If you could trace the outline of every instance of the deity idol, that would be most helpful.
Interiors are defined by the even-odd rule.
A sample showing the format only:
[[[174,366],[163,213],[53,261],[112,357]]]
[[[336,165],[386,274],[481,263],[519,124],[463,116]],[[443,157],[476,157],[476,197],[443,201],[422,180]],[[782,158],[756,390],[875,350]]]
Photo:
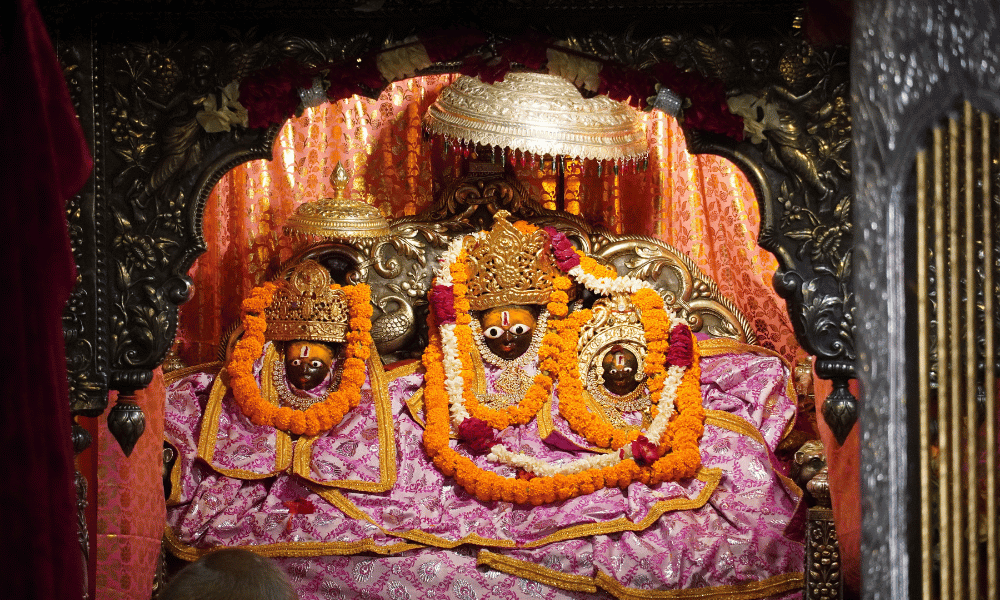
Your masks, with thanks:
[[[329,557],[295,565],[312,590],[326,579],[365,570],[366,577],[391,577],[400,596],[423,596],[445,569],[454,574],[448,595],[486,597],[560,596],[559,591],[525,585],[524,578],[563,590],[568,597],[604,589],[620,597],[657,591],[702,588],[699,592],[722,594],[737,589],[747,598],[782,596],[801,588],[803,546],[794,533],[785,531],[802,493],[777,472],[770,456],[795,412],[786,365],[768,352],[728,342],[696,341],[683,321],[664,309],[661,297],[642,282],[621,276],[574,251],[564,236],[523,223],[510,223],[500,211],[492,229],[458,239],[446,250],[431,293],[430,341],[421,364],[390,370],[390,389],[399,448],[398,480],[386,494],[343,491],[344,506],[389,535],[427,547],[378,559]],[[570,297],[580,285],[603,297],[590,308],[579,307]]]
[[[254,289],[243,305],[243,335],[224,368],[186,370],[167,387],[165,440],[177,450],[178,458],[171,473],[167,539],[175,555],[191,560],[216,547],[252,547],[257,553],[281,556],[289,553],[324,554],[398,547],[400,541],[373,534],[371,525],[346,516],[340,508],[340,490],[386,491],[395,483],[396,465],[391,412],[380,361],[374,357],[369,333],[371,309],[368,286],[332,286],[329,271],[313,261],[303,261],[284,277]]]

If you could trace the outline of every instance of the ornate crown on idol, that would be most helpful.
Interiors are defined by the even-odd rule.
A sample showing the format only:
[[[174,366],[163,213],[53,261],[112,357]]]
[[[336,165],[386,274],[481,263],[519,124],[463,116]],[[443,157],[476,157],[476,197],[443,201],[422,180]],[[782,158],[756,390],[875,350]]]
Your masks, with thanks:
[[[581,329],[577,349],[579,372],[585,379],[585,388],[604,383],[600,378],[600,368],[606,354],[610,351],[619,347],[630,351],[635,355],[638,365],[636,372],[637,380],[643,378],[646,352],[646,340],[640,313],[627,294],[613,294],[612,298],[602,298],[597,300],[592,307],[592,317]]]
[[[495,214],[493,228],[483,236],[466,238],[464,245],[467,256],[468,282],[468,297],[471,309],[475,311],[508,305],[546,304],[553,289],[553,280],[560,273],[552,253],[548,234],[540,229],[525,234],[508,221],[509,213],[501,209]]]
[[[345,342],[349,315],[348,301],[340,289],[331,289],[331,277],[328,270],[315,261],[305,260],[293,268],[286,278],[278,281],[271,305],[265,311],[267,322],[265,337],[270,340],[282,341],[295,340],[308,340],[332,342]]]

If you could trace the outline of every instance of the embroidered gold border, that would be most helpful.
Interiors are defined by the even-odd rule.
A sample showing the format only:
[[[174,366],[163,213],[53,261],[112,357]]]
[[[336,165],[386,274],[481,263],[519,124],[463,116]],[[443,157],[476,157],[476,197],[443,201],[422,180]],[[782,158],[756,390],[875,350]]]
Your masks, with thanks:
[[[177,457],[172,466],[170,475],[171,487],[171,494],[166,500],[166,506],[171,506],[180,503],[181,473],[181,458],[180,453],[175,445],[166,440],[164,441],[172,446],[177,454]]]
[[[413,374],[421,368],[422,364],[420,360],[414,360],[414,361],[403,366],[389,369],[386,373],[388,381],[394,381],[398,378],[408,376]]]
[[[340,491],[335,488],[325,487],[309,482],[305,482],[306,487],[315,493],[349,517],[356,520],[363,520],[372,524],[378,527],[374,520],[348,500]]]
[[[401,542],[386,546],[377,545],[371,540],[361,540],[354,542],[287,542],[271,544],[239,546],[242,548],[266,557],[281,557],[336,556],[352,555],[368,552],[384,555],[396,554],[423,547],[416,544]],[[169,525],[164,528],[164,539],[169,550],[174,556],[187,561],[193,561],[208,553],[222,547],[216,547],[201,549],[186,545],[178,538]]]
[[[556,542],[588,536],[609,534],[625,531],[642,531],[649,527],[664,514],[672,511],[696,509],[704,505],[719,484],[722,474],[721,469],[715,468],[710,469],[702,468],[695,474],[695,479],[702,480],[706,484],[696,498],[676,498],[656,502],[649,510],[645,518],[638,522],[631,521],[624,517],[601,523],[588,523],[569,527],[538,540],[520,545],[511,540],[504,540],[482,537],[477,534],[470,534],[458,540],[450,540],[419,530],[411,530],[403,532],[385,531],[389,534],[423,544],[446,548],[452,548],[465,544],[506,548],[534,548]]]
[[[623,600],[676,599],[707,600],[756,600],[804,588],[804,573],[788,573],[774,576],[764,580],[731,585],[677,590],[652,590],[628,588],[610,576],[600,571],[593,577],[568,574],[547,568],[528,561],[512,558],[483,550],[478,553],[477,563],[495,570],[541,583],[553,587],[570,591],[595,592],[600,588]]]
[[[223,399],[229,387],[227,371],[223,368],[213,384],[202,420],[203,424],[198,446],[198,454],[218,472],[229,477],[244,479],[262,479],[276,475],[291,468],[292,472],[311,482],[326,486],[369,492],[383,492],[392,488],[396,480],[396,453],[392,411],[388,393],[388,381],[375,349],[371,348],[370,356],[366,362],[373,400],[375,404],[379,441],[380,480],[376,482],[353,480],[336,480],[332,482],[317,482],[309,477],[310,447],[317,436],[301,439],[302,449],[293,456],[292,440],[287,433],[276,429],[276,465],[271,472],[264,474],[255,473],[241,469],[226,469],[213,463],[216,437]],[[281,359],[272,344],[265,353],[262,373],[269,373],[274,361]],[[271,377],[262,377],[262,396],[274,404],[275,395]]]
[[[545,401],[536,416],[536,420],[540,439],[544,440],[555,431],[554,420],[552,413],[553,410],[551,396]]]
[[[571,591],[576,591],[596,593],[598,589],[593,577],[568,574],[541,566],[530,562],[512,558],[483,550],[478,553],[477,560],[477,565],[482,565],[501,572],[538,582],[549,586]]]
[[[310,477],[311,445],[319,436],[301,439],[297,447],[292,469],[294,473],[306,480],[319,485],[366,492],[382,492],[391,489],[395,484],[397,476],[396,465],[396,449],[392,410],[388,389],[388,380],[375,348],[371,347],[368,362],[368,375],[373,401],[375,406],[379,443],[380,480],[376,482],[354,480],[316,481]]]
[[[723,354],[742,353],[751,353],[778,358],[789,372],[786,378],[786,395],[792,400],[795,411],[788,420],[781,435],[781,441],[794,429],[798,411],[798,395],[795,390],[792,378],[793,369],[784,356],[770,349],[759,346],[747,344],[726,338],[715,338],[699,342],[699,350],[702,356],[714,356]]]
[[[485,364],[477,346],[471,354],[472,363],[472,369],[475,375],[473,394],[480,397],[488,392],[488,385],[485,374]]]
[[[747,436],[756,441],[765,447],[767,447],[766,441],[756,428],[755,428],[743,418],[728,412],[713,410],[706,410],[706,418],[705,423],[710,424]],[[776,469],[772,469],[782,482],[801,499],[803,495],[801,488],[792,480]]]
[[[220,372],[223,368],[223,362],[215,361],[174,370],[164,375],[164,384],[166,388],[181,379],[197,373],[204,373],[213,375],[217,379]],[[181,479],[181,470],[182,462],[179,450],[175,445],[164,437],[164,442],[169,444],[177,454],[177,458],[174,462],[170,472],[171,494],[166,500],[166,505],[171,506],[180,503]]]
[[[622,600],[676,599],[719,600],[755,600],[770,597],[776,594],[789,592],[804,587],[804,573],[788,573],[771,577],[764,580],[724,586],[671,590],[650,590],[629,588],[599,570],[595,580],[598,586]]]
[[[425,420],[423,417],[424,406],[423,397],[423,387],[421,387],[405,401],[412,417],[422,428],[426,428]]]
[[[219,473],[229,477],[251,480],[262,479],[273,476],[286,470],[290,465],[292,456],[291,441],[288,435],[276,428],[275,453],[275,463],[270,472],[261,474],[241,469],[231,469],[220,467],[214,463],[214,454],[223,399],[229,388],[228,382],[229,378],[227,369],[223,368],[219,373],[213,383],[208,401],[202,419],[202,427],[198,444],[198,455]],[[277,355],[273,345],[268,347],[264,360],[264,369],[268,368],[269,359],[273,360]],[[261,393],[264,398],[272,397]]]

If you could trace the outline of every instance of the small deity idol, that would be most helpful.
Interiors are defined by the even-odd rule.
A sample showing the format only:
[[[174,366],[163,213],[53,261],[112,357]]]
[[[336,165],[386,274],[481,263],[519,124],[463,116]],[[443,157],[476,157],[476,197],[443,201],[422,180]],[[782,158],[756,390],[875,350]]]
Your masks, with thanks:
[[[578,345],[579,371],[584,378],[585,397],[591,410],[602,416],[613,426],[624,431],[649,426],[650,399],[645,386],[646,377],[645,370],[646,340],[638,312],[626,296],[620,295],[612,298],[600,298],[592,307],[593,317],[583,328]]]
[[[365,550],[394,542],[376,534],[337,507],[342,489],[377,494],[393,487],[396,476],[396,456],[390,404],[381,367],[370,336],[370,291],[366,285],[343,287],[333,284],[326,268],[313,261],[302,261],[276,280],[255,288],[243,303],[243,332],[224,367],[213,365],[182,375],[167,386],[165,440],[179,455],[171,471],[171,493],[167,501],[168,540],[175,555],[191,560],[212,547],[248,547],[280,556],[287,551],[297,556],[324,553],[333,544]]]
[[[315,403],[323,401],[327,391],[339,389],[344,363],[339,355],[342,351],[342,345],[338,344],[336,349],[328,343],[311,340],[295,340],[286,343],[282,354],[283,361],[277,360],[279,355],[271,356],[272,372],[272,382],[280,405],[299,410],[306,410]]]

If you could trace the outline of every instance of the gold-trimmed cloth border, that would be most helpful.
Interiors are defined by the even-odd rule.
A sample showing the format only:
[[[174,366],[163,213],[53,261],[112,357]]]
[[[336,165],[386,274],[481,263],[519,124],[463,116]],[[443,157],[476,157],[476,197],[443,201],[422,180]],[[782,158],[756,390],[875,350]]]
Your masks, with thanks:
[[[404,365],[397,367],[391,367],[390,365],[388,370],[383,369],[386,374],[388,381],[392,382],[401,377],[412,375],[422,368],[422,364],[420,360],[412,360],[412,361]]]
[[[712,410],[706,410],[706,418],[705,423],[720,427],[742,435],[746,435],[766,448],[768,447],[766,442],[760,432],[744,419],[736,415],[724,411]],[[785,485],[799,497],[800,502],[803,497],[803,493],[800,487],[791,479],[775,469],[774,472]]]
[[[274,557],[342,556],[346,556],[368,552],[384,555],[396,554],[410,550],[423,548],[418,544],[403,542],[382,546],[368,539],[352,542],[286,542],[270,544],[239,546],[240,548],[251,551],[261,556]],[[164,531],[164,538],[167,548],[174,556],[187,561],[194,561],[202,556],[223,547],[197,548],[187,545],[178,538],[170,526],[166,525]]]
[[[563,573],[534,563],[482,550],[477,557],[477,564],[505,573],[564,590],[594,593],[602,589],[622,600],[676,599],[681,600],[758,600],[778,594],[789,592],[804,588],[804,573],[787,573],[773,576],[763,580],[722,586],[673,590],[646,590],[626,587],[610,576],[600,571],[593,577]]]
[[[596,593],[598,589],[594,578],[588,576],[567,574],[527,561],[512,558],[484,550],[477,554],[477,565],[485,566],[494,570],[541,583],[549,586],[571,591]]]
[[[642,520],[634,522],[624,517],[600,523],[586,523],[566,528],[535,541],[519,545],[512,540],[503,540],[483,537],[473,533],[456,540],[450,540],[419,530],[410,530],[402,532],[384,531],[388,534],[425,545],[446,548],[453,548],[466,544],[503,548],[534,548],[561,541],[596,535],[604,535],[626,531],[642,531],[648,528],[665,513],[673,511],[697,509],[705,504],[721,480],[723,470],[716,468],[702,468],[695,474],[695,478],[706,484],[696,498],[675,498],[656,502]]]
[[[167,508],[180,503],[181,483],[181,476],[182,462],[179,451],[168,439],[164,442],[170,444],[177,456],[172,465],[170,474],[171,490],[171,495],[165,500]]]
[[[372,347],[367,361],[369,383],[375,408],[379,445],[380,480],[376,482],[356,480],[338,480],[332,483],[316,481],[310,477],[311,455],[311,445],[320,436],[315,436],[300,441],[295,453],[294,462],[292,466],[293,472],[304,479],[318,485],[372,493],[388,491],[395,485],[397,474],[395,433],[391,402],[388,391],[388,379],[384,371],[376,349]]]
[[[229,388],[229,376],[227,368],[222,368],[213,383],[208,400],[201,420],[202,424],[198,442],[198,455],[217,472],[228,477],[247,480],[258,480],[274,476],[286,470],[291,465],[292,453],[292,446],[290,437],[282,431],[275,429],[275,461],[270,471],[266,473],[257,473],[242,469],[231,469],[218,466],[214,461],[215,448],[218,437],[219,421],[222,411],[223,400]],[[265,366],[277,355],[272,344],[266,351],[264,360]],[[269,401],[270,395],[262,394],[265,399]]]
[[[798,395],[795,389],[792,376],[794,370],[785,357],[773,350],[759,346],[748,344],[727,338],[714,338],[698,342],[701,356],[714,356],[726,354],[750,353],[778,358],[788,371],[789,375],[786,379],[786,394],[792,400],[795,411],[784,427],[779,443],[787,437],[793,429],[797,419],[798,411]]]
[[[311,443],[320,436],[299,439],[299,452],[294,452],[291,438],[285,431],[275,430],[276,459],[273,469],[267,473],[257,473],[241,469],[232,469],[221,467],[214,463],[214,454],[223,399],[229,388],[227,371],[222,367],[213,383],[202,419],[202,427],[198,443],[198,455],[219,473],[228,477],[249,480],[265,479],[289,470],[306,480],[320,485],[373,493],[388,491],[395,485],[397,475],[395,434],[391,403],[388,392],[388,380],[375,348],[370,346],[370,355],[367,361],[367,374],[375,406],[379,443],[380,480],[376,482],[356,480],[338,480],[331,482],[317,482],[309,477]],[[272,362],[280,358],[272,344],[265,353],[263,369],[269,373]],[[261,394],[274,404],[273,394]]]
[[[216,376],[223,367],[222,361],[215,361],[192,366],[185,367],[164,373],[164,385],[168,386],[180,379],[196,373],[202,372]]]
[[[418,423],[422,428],[426,428],[426,423],[423,414],[424,409],[423,392],[423,387],[421,387],[413,394],[406,399],[405,402],[414,421]]]
[[[621,600],[648,600],[652,599],[663,600],[671,599],[686,600],[757,600],[770,597],[774,595],[793,591],[804,588],[804,573],[787,573],[770,577],[760,581],[754,581],[724,586],[670,590],[651,590],[628,588],[613,578],[599,571],[595,578],[597,585]]]

